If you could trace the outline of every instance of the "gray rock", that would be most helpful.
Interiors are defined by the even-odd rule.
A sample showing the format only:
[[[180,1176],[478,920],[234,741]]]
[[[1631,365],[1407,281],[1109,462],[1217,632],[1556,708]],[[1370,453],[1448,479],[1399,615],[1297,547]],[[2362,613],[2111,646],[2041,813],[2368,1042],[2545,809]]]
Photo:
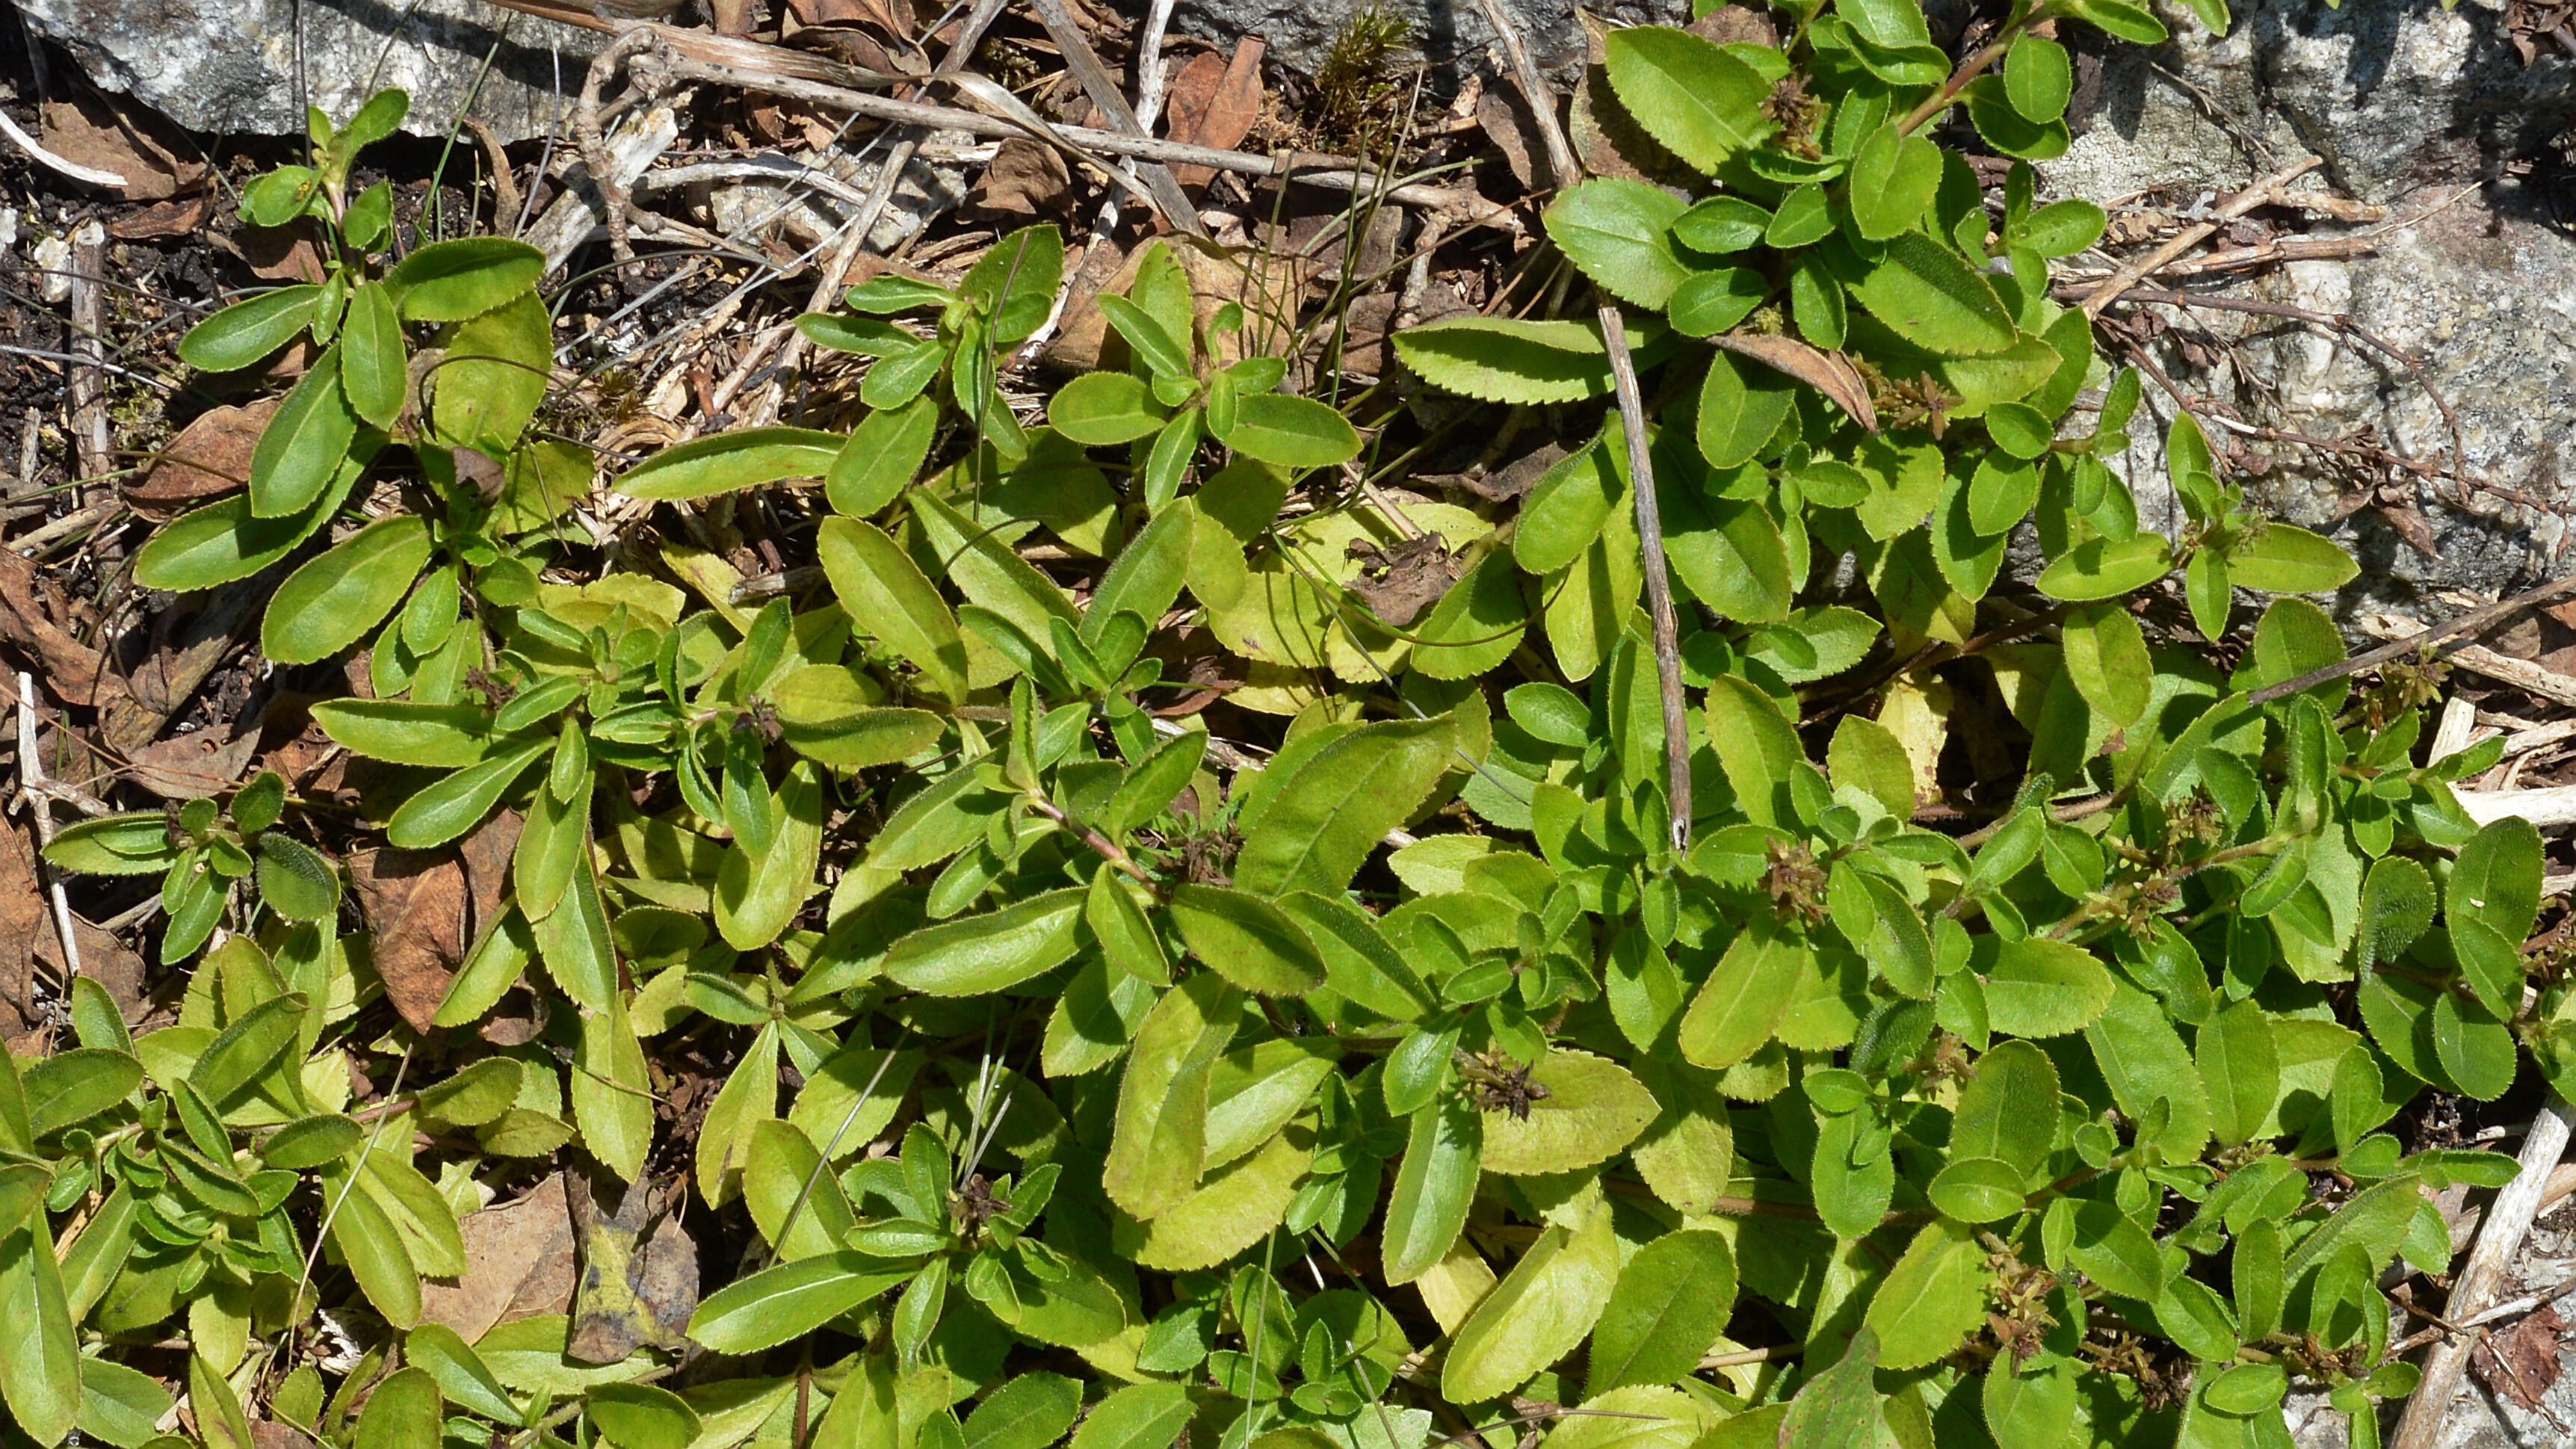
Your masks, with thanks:
[[[307,101],[344,120],[377,88],[399,86],[413,97],[405,129],[415,135],[444,136],[462,114],[472,114],[507,142],[544,134],[566,116],[591,56],[603,43],[599,34],[469,0],[97,0],[19,0],[28,27],[68,49],[87,75],[104,88],[127,93],[190,129],[219,134],[301,135]]]
[[[1175,13],[1175,27],[1225,44],[1249,35],[1265,40],[1271,62],[1312,77],[1356,16],[1372,10],[1405,23],[1408,37],[1405,47],[1438,67],[1499,69],[1500,55],[1487,56],[1495,36],[1480,0],[1188,0]],[[1542,67],[1554,72],[1581,61],[1587,48],[1570,0],[1501,0],[1501,5]],[[1689,17],[1684,0],[1612,0],[1583,8],[1613,24],[1681,23]]]
[[[2115,204],[2151,191],[2167,210],[2188,211],[2306,153],[2324,157],[2321,175],[2343,193],[2389,207],[2391,221],[2370,227],[2323,225],[2316,234],[2370,232],[2375,256],[2295,263],[2221,291],[2341,315],[2422,361],[2423,382],[2392,360],[2297,322],[2202,310],[2186,321],[2229,345],[2215,366],[2196,369],[2171,345],[2158,353],[2177,383],[2235,406],[2251,425],[2332,438],[2367,425],[2408,458],[2448,463],[2453,435],[2426,382],[2455,409],[2469,472],[2495,490],[2407,474],[2359,476],[2311,449],[2235,439],[2271,467],[2248,491],[2276,516],[2335,529],[2365,564],[2347,602],[2399,603],[2439,589],[2489,595],[2564,571],[2576,464],[2576,240],[2556,217],[2552,194],[2566,160],[2552,149],[2576,121],[2576,64],[2551,52],[2526,68],[2509,41],[2501,0],[2467,0],[2458,8],[2250,0],[2227,37],[2214,40],[2170,6],[2175,42],[2158,50],[2108,45],[2079,92],[2081,134],[2064,157],[2040,166],[2047,189]],[[2427,521],[2435,557],[2409,546],[2376,510],[2349,511],[2363,488],[2387,483]],[[2164,505],[2159,450],[2144,439],[2136,457],[2142,518],[2158,523]],[[2172,401],[2150,385],[2149,406],[2169,418]]]

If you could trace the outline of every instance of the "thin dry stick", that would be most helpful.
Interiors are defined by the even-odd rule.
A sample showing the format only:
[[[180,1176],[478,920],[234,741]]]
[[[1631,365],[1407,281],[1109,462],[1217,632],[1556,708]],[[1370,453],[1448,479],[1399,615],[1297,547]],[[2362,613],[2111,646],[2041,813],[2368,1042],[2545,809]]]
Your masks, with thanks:
[[[2227,224],[2272,201],[2287,184],[2323,163],[2320,158],[2310,155],[2253,184],[2221,204],[2210,220],[2185,229],[2159,248],[2123,266],[2082,301],[2080,309],[2092,318],[2143,278],[2167,264]]]
[[[2248,703],[2258,705],[2301,692],[2316,685],[2369,669],[2463,635],[2480,632],[2528,608],[2576,590],[2575,574],[2467,612],[2451,620],[2353,656],[2248,693]]]
[[[2132,289],[2123,300],[2228,311],[2275,317],[2307,323],[2352,336],[2400,364],[2425,391],[2445,419],[2452,441],[2454,475],[2467,482],[2464,431],[2455,410],[2426,374],[2418,358],[2355,323],[2349,316],[2261,300],[2150,289]]]
[[[1603,300],[1597,310],[1625,434],[1659,682],[1664,728],[1671,844],[1676,851],[1688,849],[1693,814],[1686,701],[1678,651],[1678,623],[1671,590],[1641,390],[1624,329],[1624,317],[1615,301]],[[1515,77],[1538,121],[1556,184],[1572,184],[1581,171],[1557,114],[1552,91],[1498,0],[1479,0],[1512,63]]]
[[[1583,173],[1557,114],[1552,89],[1544,78],[1513,23],[1496,0],[1478,0],[1511,62],[1515,78],[1539,124],[1549,161],[1552,184],[1558,187],[1572,185]]]
[[[1671,843],[1676,852],[1688,850],[1691,835],[1692,797],[1686,703],[1679,659],[1677,620],[1669,582],[1659,508],[1640,389],[1625,333],[1623,317],[1616,302],[1604,301],[1597,310],[1611,366],[1626,441],[1657,666],[1664,727]]]
[[[30,810],[38,839],[37,868],[46,876],[56,925],[63,952],[65,995],[69,994],[71,980],[80,974],[81,966],[73,925],[73,917],[62,881],[43,860],[42,851],[52,843],[55,831],[50,812],[50,798],[44,787],[46,779],[38,747],[37,720],[34,705],[35,686],[31,674],[22,670],[17,677],[18,757],[23,799]]]
[[[111,470],[109,419],[105,403],[105,375],[97,364],[104,359],[103,342],[106,326],[103,274],[106,263],[106,230],[95,218],[83,222],[73,231],[70,285],[71,350],[91,364],[74,368],[68,382],[79,477],[94,480]]]
[[[2517,1253],[2537,1213],[2546,1183],[2569,1142],[2571,1108],[2553,1092],[2524,1141],[2518,1175],[2496,1194],[2445,1307],[2445,1317],[2461,1323],[2483,1311],[2501,1287],[2506,1263]],[[2478,1338],[2444,1338],[2427,1353],[2420,1382],[2409,1399],[2389,1449],[2427,1449],[2441,1429]]]
[[[808,311],[827,311],[862,251],[922,141],[919,131],[907,133],[895,142],[862,207],[826,265],[809,300]],[[971,59],[984,34],[1006,6],[1008,0],[982,0],[964,21],[956,39],[933,73],[935,77],[959,73]],[[773,376],[784,376],[797,368],[810,344],[800,329],[787,336],[770,371]],[[763,424],[775,421],[781,390],[772,388],[759,401],[754,422]],[[751,375],[746,367],[738,372],[745,380]],[[753,349],[755,359],[762,349]]]
[[[1141,121],[1061,0],[1032,0],[1032,7],[1059,48],[1067,66],[1116,131],[1137,138],[1149,138],[1149,127]],[[1171,225],[1194,236],[1207,236],[1206,228],[1167,165],[1141,157],[1133,169]]]
[[[1139,135],[1150,135],[1160,115],[1166,92],[1160,55],[1176,0],[1153,0],[1137,43],[1138,95],[1134,111]],[[1121,212],[1121,195],[1114,189],[1105,198],[1093,226],[1095,236],[1106,239],[1116,230]],[[1137,175],[1132,159],[1120,166],[1131,178]]]
[[[1467,188],[1444,188],[1418,183],[1388,186],[1372,173],[1356,169],[1348,159],[1292,152],[1269,156],[1084,127],[1050,125],[1042,134],[1021,121],[963,108],[899,100],[842,86],[678,55],[664,72],[672,79],[703,82],[774,95],[883,120],[996,138],[1033,138],[1107,156],[1140,158],[1171,164],[1193,164],[1256,178],[1282,177],[1303,184],[1385,198],[1402,204],[1451,211],[1473,225],[1491,225],[1515,232],[1523,230],[1508,207],[1487,200]]]

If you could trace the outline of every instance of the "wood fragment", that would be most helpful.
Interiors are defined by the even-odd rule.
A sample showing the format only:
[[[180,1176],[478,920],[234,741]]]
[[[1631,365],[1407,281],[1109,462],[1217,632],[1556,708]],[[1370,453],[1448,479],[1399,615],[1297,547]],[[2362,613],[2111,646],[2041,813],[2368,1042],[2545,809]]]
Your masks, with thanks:
[[[1266,156],[1077,126],[1050,126],[1041,137],[1105,156],[1142,158],[1167,163],[1189,163],[1256,178],[1274,178],[1445,211],[1467,226],[1491,226],[1516,234],[1526,230],[1511,207],[1485,199],[1470,187],[1444,188],[1421,183],[1390,184],[1346,159],[1295,152]],[[889,121],[1000,139],[1036,134],[1019,121],[964,108],[900,100],[843,86],[676,56],[667,69],[672,78],[736,87]]]
[[[29,672],[17,673],[17,751],[22,800],[32,817],[38,844],[36,868],[47,884],[65,967],[64,994],[68,998],[71,978],[79,976],[81,965],[73,916],[61,877],[42,856],[54,839],[55,829],[50,810],[50,796],[41,788],[47,779],[39,748],[34,679]]]
[[[1149,132],[1091,46],[1079,23],[1066,9],[1062,0],[1032,0],[1032,7],[1059,48],[1066,63],[1088,97],[1109,120],[1114,131],[1136,139],[1149,139]],[[1135,157],[1131,167],[1171,226],[1197,237],[1208,235],[1193,205],[1167,165],[1149,158]]]
[[[86,483],[110,473],[112,463],[103,364],[106,323],[103,278],[106,262],[106,229],[93,217],[73,229],[70,286],[70,350],[89,364],[72,368],[68,386],[79,477]],[[86,502],[87,488],[76,490],[74,499]]]
[[[2456,1276],[2445,1315],[2456,1324],[2488,1308],[2502,1285],[2506,1264],[2516,1256],[2539,1209],[2543,1193],[2569,1142],[2571,1108],[2553,1092],[2525,1140],[2517,1176],[2498,1192],[2486,1214],[2468,1258]],[[2429,1449],[2447,1416],[2475,1341],[2448,1335],[2431,1347],[2424,1362],[2422,1379],[2408,1400],[2389,1449]]]
[[[2167,265],[2231,221],[2236,220],[2273,200],[2290,182],[2323,164],[2320,157],[2307,156],[2266,178],[2262,178],[2222,203],[2208,220],[2187,228],[2156,249],[2126,264],[2081,301],[2081,309],[2089,316],[2098,316],[2102,310],[2150,274]]]
[[[2455,693],[2445,700],[2427,755],[2428,763],[2437,762],[2465,749],[2471,744],[2471,733],[2475,726],[2476,711],[2473,703]]]

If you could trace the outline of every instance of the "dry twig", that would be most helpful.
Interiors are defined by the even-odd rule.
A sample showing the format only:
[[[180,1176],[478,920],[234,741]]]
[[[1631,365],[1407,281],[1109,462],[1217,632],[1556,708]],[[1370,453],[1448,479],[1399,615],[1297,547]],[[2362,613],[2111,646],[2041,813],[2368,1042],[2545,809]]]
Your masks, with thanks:
[[[2516,1255],[2533,1222],[2548,1179],[2566,1148],[2570,1134],[2570,1106],[2553,1092],[2525,1140],[2518,1175],[2497,1193],[2446,1304],[2446,1317],[2462,1323],[2484,1310],[2502,1285],[2506,1263]],[[2432,1347],[2423,1365],[2424,1371],[2390,1442],[2391,1449],[2427,1449],[2442,1427],[2476,1340],[2447,1337]]]
[[[2323,163],[2320,158],[2311,155],[2255,183],[2223,202],[2208,220],[2189,227],[2149,253],[2122,266],[2081,302],[2081,310],[2094,317],[2145,277],[2163,267],[2225,225],[2271,202],[2292,181]]]
[[[105,402],[104,341],[106,328],[105,291],[102,282],[106,261],[106,232],[103,223],[92,217],[73,230],[69,305],[71,325],[69,348],[86,362],[72,369],[68,383],[79,478],[97,480],[112,469],[110,423]]]
[[[50,794],[45,790],[46,776],[39,749],[33,675],[21,670],[17,676],[17,741],[21,797],[32,817],[38,844],[37,868],[46,877],[65,970],[63,989],[68,995],[71,979],[80,975],[81,966],[72,913],[62,881],[41,854],[52,843],[55,832],[50,810]]]

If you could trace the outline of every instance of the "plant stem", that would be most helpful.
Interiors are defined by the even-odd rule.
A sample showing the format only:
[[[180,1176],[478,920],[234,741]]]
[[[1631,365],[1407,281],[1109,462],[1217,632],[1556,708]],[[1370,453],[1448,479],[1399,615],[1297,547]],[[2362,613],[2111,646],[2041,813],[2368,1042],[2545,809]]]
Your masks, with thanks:
[[[2005,25],[1990,42],[1967,58],[1937,90],[1897,123],[1899,134],[1909,135],[1941,116],[1965,87],[2004,56],[2014,41],[2032,25],[2047,17],[2045,7],[2039,7]]]

